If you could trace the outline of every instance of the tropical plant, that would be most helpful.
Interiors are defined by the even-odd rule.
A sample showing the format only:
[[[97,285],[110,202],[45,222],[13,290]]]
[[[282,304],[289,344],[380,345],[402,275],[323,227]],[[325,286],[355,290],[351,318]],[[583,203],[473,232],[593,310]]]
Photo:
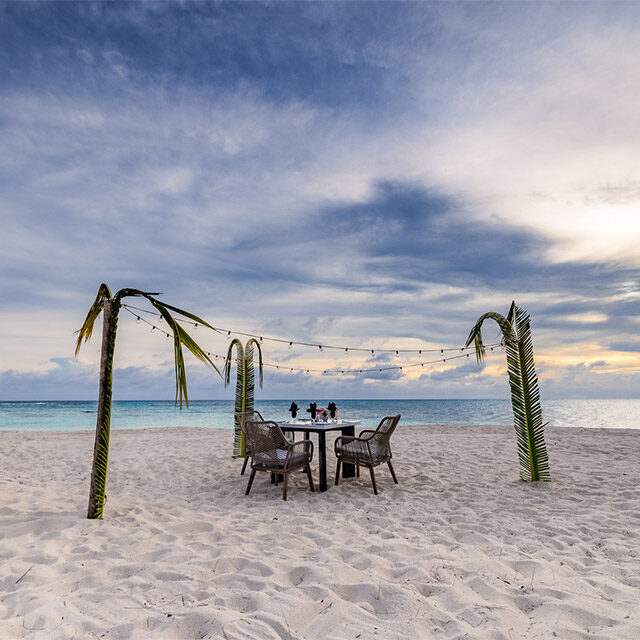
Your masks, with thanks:
[[[211,365],[220,375],[220,372],[202,349],[173,317],[173,312],[210,328],[214,328],[197,316],[157,300],[154,296],[159,294],[146,292],[136,289],[122,289],[113,296],[108,286],[103,283],[99,288],[96,298],[88,313],[84,322],[78,333],[75,352],[76,358],[80,350],[82,342],[90,339],[95,322],[100,314],[103,313],[103,326],[100,379],[96,432],[88,511],[87,518],[92,519],[102,519],[105,499],[110,433],[113,365],[118,318],[122,298],[137,296],[146,298],[159,313],[173,333],[173,338],[176,384],[176,401],[182,409],[183,398],[188,407],[188,400],[185,365],[182,349],[182,344],[200,360]]]
[[[465,346],[474,341],[478,363],[485,358],[485,350],[482,339],[481,328],[485,319],[494,319],[500,327],[506,352],[508,374],[520,465],[520,478],[525,481],[550,480],[549,462],[544,437],[544,427],[536,372],[535,367],[529,315],[513,301],[507,318],[496,312],[489,312],[482,315],[471,330]]]
[[[234,438],[233,457],[245,457],[245,438],[241,423],[242,418],[241,413],[254,410],[254,395],[255,383],[254,362],[255,348],[258,352],[259,374],[259,382],[261,389],[263,384],[263,370],[262,353],[260,343],[254,338],[250,338],[244,347],[238,338],[234,338],[229,346],[224,367],[224,380],[225,386],[229,386],[231,365],[234,348],[236,352],[236,382],[234,424]]]

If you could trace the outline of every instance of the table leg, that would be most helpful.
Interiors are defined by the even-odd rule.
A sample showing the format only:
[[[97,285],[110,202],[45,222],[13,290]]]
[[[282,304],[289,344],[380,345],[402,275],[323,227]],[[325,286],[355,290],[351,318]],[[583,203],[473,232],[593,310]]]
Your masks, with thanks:
[[[355,465],[343,462],[342,467],[342,477],[345,478],[355,477]],[[355,429],[353,425],[349,427],[344,427],[341,431],[343,436],[355,436]]]
[[[318,440],[319,472],[319,489],[321,493],[327,490],[326,465],[326,435],[324,431],[320,431],[318,434]]]

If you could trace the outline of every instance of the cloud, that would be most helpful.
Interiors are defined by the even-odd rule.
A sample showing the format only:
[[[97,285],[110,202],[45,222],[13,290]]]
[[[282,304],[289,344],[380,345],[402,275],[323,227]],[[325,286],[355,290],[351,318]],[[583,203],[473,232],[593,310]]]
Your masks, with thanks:
[[[489,309],[506,313],[512,298],[533,313],[535,345],[543,366],[562,377],[566,364],[605,359],[617,371],[630,371],[629,350],[607,353],[608,345],[633,345],[640,308],[637,148],[640,142],[636,108],[640,92],[634,68],[639,7],[627,4],[614,14],[604,5],[469,5],[409,3],[341,4],[11,4],[0,6],[1,117],[0,214],[5,239],[0,284],[6,337],[0,338],[0,362],[16,394],[20,385],[53,393],[55,378],[68,393],[90,393],[56,359],[71,353],[70,336],[81,321],[100,281],[164,292],[165,299],[229,328],[300,339],[378,347],[460,346],[477,316]],[[387,372],[379,385],[375,375],[334,380],[270,374],[270,394],[323,388],[332,394],[471,394],[495,394],[504,381],[492,369],[478,373],[462,367],[423,377]],[[166,352],[148,332],[137,332],[122,319],[117,354],[122,384],[136,394],[153,393],[153,375],[164,381]],[[293,353],[270,346],[269,358],[301,369],[360,364],[353,359]],[[212,395],[204,374],[194,373],[194,390]],[[95,367],[96,345],[82,353]],[[212,338],[209,348],[227,352]],[[597,377],[594,367],[579,375]],[[30,375],[48,369],[50,378]]]

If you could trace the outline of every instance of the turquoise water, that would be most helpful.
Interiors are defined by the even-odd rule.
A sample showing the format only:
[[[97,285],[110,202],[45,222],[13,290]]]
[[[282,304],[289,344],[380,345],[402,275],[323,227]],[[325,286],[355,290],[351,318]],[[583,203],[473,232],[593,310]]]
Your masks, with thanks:
[[[375,427],[382,416],[402,413],[401,424],[441,424],[476,425],[491,424],[512,425],[511,405],[509,400],[342,400],[337,402],[341,417],[359,420],[364,427]],[[115,401],[112,408],[112,428],[140,428],[166,426],[189,426],[233,428],[233,401],[193,401],[181,412],[172,401]],[[48,402],[0,402],[0,429],[25,430],[74,430],[95,429],[97,402],[52,401]],[[551,400],[543,403],[543,417],[550,425],[611,428],[640,428],[640,399],[584,400]],[[265,400],[256,403],[256,407],[265,418],[281,420],[289,417],[288,410],[291,400]],[[304,408],[308,406],[309,400],[294,399],[302,409],[299,415],[306,416]],[[318,399],[318,406],[326,406],[329,400]]]

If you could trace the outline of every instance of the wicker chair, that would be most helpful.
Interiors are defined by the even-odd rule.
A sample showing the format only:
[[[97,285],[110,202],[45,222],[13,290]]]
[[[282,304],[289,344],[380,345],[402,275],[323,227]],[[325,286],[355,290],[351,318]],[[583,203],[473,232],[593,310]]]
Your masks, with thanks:
[[[244,427],[245,421],[249,419],[255,421],[261,422],[265,420],[257,410],[251,410],[253,411],[239,412],[236,414],[239,418],[240,422],[240,427],[243,433],[245,433],[245,453],[243,465],[241,471],[241,475],[244,475],[251,453],[250,445]],[[295,433],[292,431],[285,430],[282,431],[288,439],[295,440]]]
[[[400,414],[383,418],[376,430],[363,430],[358,437],[352,436],[341,436],[336,439],[334,447],[337,463],[335,485],[339,484],[341,466],[344,462],[356,465],[358,472],[360,466],[369,467],[374,493],[378,495],[374,472],[374,467],[386,462],[395,483],[398,483],[391,461],[392,456],[390,444],[390,438],[400,419]]]
[[[241,471],[241,475],[244,475],[249,459],[251,456],[250,444],[246,435],[244,425],[246,420],[263,421],[261,414],[255,410],[244,412],[239,412],[236,414],[239,418],[240,422],[240,427],[245,436],[245,455],[243,465]]]
[[[251,458],[251,473],[245,495],[249,494],[255,475],[256,471],[264,471],[274,474],[276,486],[280,475],[284,476],[283,485],[283,500],[287,499],[288,474],[302,469],[306,471],[311,491],[315,491],[310,466],[313,455],[313,443],[309,440],[301,440],[293,442],[286,439],[280,427],[275,422],[246,419],[244,423],[244,428],[247,440],[250,444]]]

